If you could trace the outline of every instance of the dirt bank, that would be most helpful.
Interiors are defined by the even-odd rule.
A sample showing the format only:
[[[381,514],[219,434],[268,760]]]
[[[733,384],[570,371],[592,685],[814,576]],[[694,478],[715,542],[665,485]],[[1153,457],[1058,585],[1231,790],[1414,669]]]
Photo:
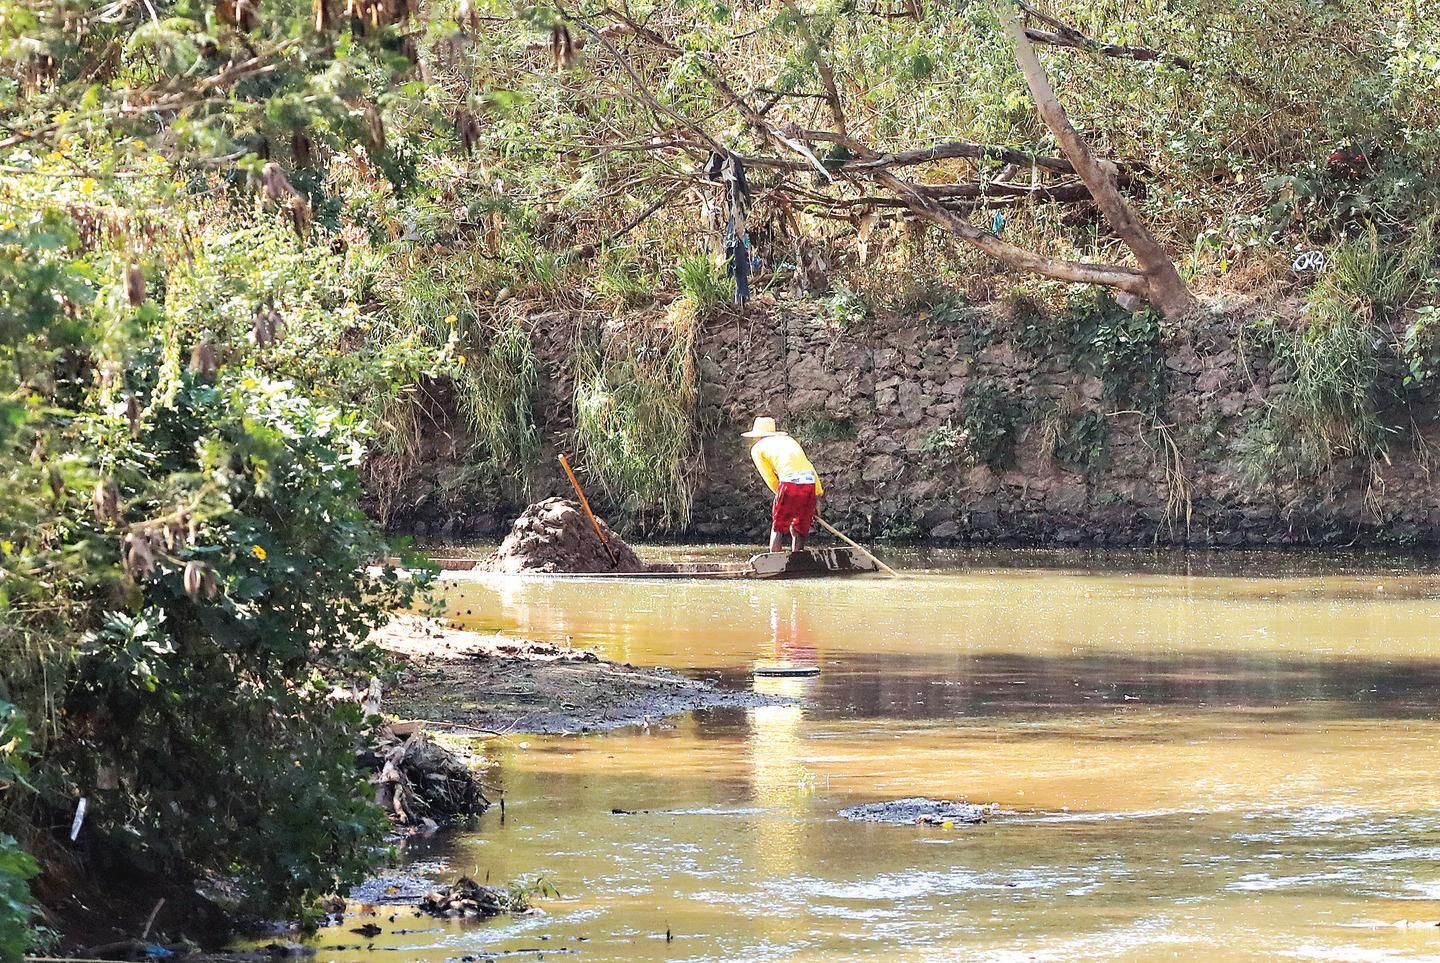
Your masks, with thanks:
[[[543,642],[513,639],[450,628],[433,620],[402,615],[373,637],[380,646],[399,658],[404,668],[398,688],[386,693],[385,710],[396,716],[494,732],[560,733],[602,731],[632,724],[657,722],[667,716],[696,709],[752,707],[787,703],[784,698],[721,688],[662,669],[643,668],[603,660],[591,651]]]

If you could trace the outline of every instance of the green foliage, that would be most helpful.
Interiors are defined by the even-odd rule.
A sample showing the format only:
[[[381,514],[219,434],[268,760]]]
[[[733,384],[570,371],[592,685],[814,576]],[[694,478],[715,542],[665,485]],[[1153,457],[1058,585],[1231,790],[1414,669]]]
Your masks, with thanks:
[[[930,428],[922,439],[920,449],[928,457],[939,464],[953,464],[964,458],[968,453],[968,435],[965,429],[947,422]]]
[[[20,960],[23,954],[31,945],[33,938],[32,925],[35,909],[30,897],[28,882],[38,871],[38,865],[13,836],[0,833],[0,961],[7,963]],[[25,718],[14,706],[0,699],[0,807],[8,800],[8,794],[24,787],[28,766],[29,733]]]
[[[38,866],[34,859],[21,848],[13,836],[0,834],[0,960],[4,963],[18,963],[32,943],[35,908],[30,897],[28,882],[38,871]]]
[[[913,541],[922,537],[924,533],[922,528],[916,520],[900,513],[887,517],[882,524],[877,538],[882,541],[897,542]]]
[[[1101,380],[1106,398],[1119,407],[1154,414],[1163,402],[1166,389],[1166,371],[1164,363],[1163,333],[1160,317],[1152,311],[1130,312],[1119,305],[1108,292],[1096,290],[1073,298],[1067,308],[1066,321],[1070,328],[1072,355],[1080,365]]]
[[[976,313],[963,297],[953,293],[944,292],[934,297],[918,308],[917,319],[939,325],[957,325],[970,320]]]
[[[864,323],[872,314],[871,306],[868,300],[862,293],[846,288],[839,288],[832,291],[823,299],[828,316],[840,331],[850,330]]]
[[[787,426],[790,433],[803,443],[821,443],[831,441],[852,439],[856,437],[856,426],[852,420],[831,415],[818,407],[794,412],[787,417]]]
[[[716,264],[713,258],[703,253],[695,253],[681,260],[676,269],[677,279],[681,293],[690,301],[697,315],[703,316],[731,303],[735,296],[734,281],[721,266]]]
[[[1098,468],[1104,460],[1109,431],[1108,418],[1101,412],[1092,410],[1066,411],[1057,410],[1041,420],[1041,448],[1044,453],[1058,463],[1080,471],[1092,471]]]
[[[521,879],[510,883],[505,892],[505,912],[516,914],[524,913],[530,910],[536,898],[545,898],[558,899],[562,897],[560,891],[545,876],[538,876],[532,879]]]
[[[680,527],[688,522],[697,472],[699,442],[695,417],[698,389],[690,337],[680,334],[659,336],[654,343],[615,346],[607,353],[588,351],[576,355],[575,436],[581,460],[604,494],[627,516],[646,523]]]
[[[378,667],[378,653],[362,641],[411,590],[390,576],[366,577],[364,567],[386,550],[357,508],[360,443],[353,420],[293,394],[292,385],[240,373],[213,387],[186,380],[132,446],[147,462],[130,462],[120,437],[107,440],[122,451],[116,468],[131,554],[117,578],[127,603],[104,611],[74,651],[63,705],[67,740],[51,747],[43,778],[47,792],[88,794],[95,802],[89,827],[129,852],[135,861],[180,880],[209,872],[235,879],[259,908],[294,912],[309,900],[354,881],[368,869],[385,824],[352,760],[355,734],[363,721],[355,705],[329,699],[334,683],[365,677]],[[184,507],[167,518],[159,513],[178,495]]]
[[[1317,159],[1301,163],[1291,172],[1269,179],[1266,184],[1273,198],[1268,212],[1272,228],[1299,233],[1308,239],[1324,241],[1367,230],[1375,223],[1403,223],[1414,220],[1440,204],[1440,183],[1428,175],[1422,154],[1381,151],[1377,158],[1375,147],[1368,150],[1349,144],[1343,150],[1358,152],[1358,176],[1348,173],[1348,166],[1337,172],[1325,161]]]
[[[1307,299],[1305,325],[1294,333],[1269,323],[1256,334],[1269,346],[1275,365],[1288,382],[1279,401],[1250,432],[1244,446],[1249,472],[1258,480],[1302,477],[1320,472],[1338,458],[1354,457],[1370,463],[1383,458],[1392,429],[1385,425],[1384,410],[1402,397],[1404,391],[1433,388],[1434,333],[1427,329],[1433,306],[1420,305],[1398,339],[1390,336],[1403,309],[1426,291],[1440,246],[1433,216],[1420,224],[1406,238],[1387,243],[1373,227],[1339,245]]]
[[[1023,401],[1018,393],[994,380],[982,379],[972,382],[966,389],[962,409],[962,423],[969,452],[976,461],[998,469],[1008,467],[1013,461],[1016,444],[1024,421]]]
[[[1006,299],[1004,309],[1011,325],[1011,338],[1016,347],[1040,359],[1052,359],[1058,356],[1068,356],[1076,349],[1073,341],[1074,327],[1073,320],[1069,315],[1056,316],[1051,314],[1041,302],[1025,294],[1013,294]]]
[[[647,304],[654,299],[656,292],[656,279],[648,275],[632,247],[608,248],[601,256],[595,280],[596,291],[602,296],[614,299],[623,307],[635,307]],[[680,268],[682,279],[685,275],[686,265]],[[708,298],[712,295],[707,291],[700,296]]]
[[[195,258],[169,280],[172,314],[152,301],[135,307],[108,285],[117,272],[112,248],[84,249],[60,226],[14,234],[3,252],[17,289],[40,292],[5,306],[12,313],[0,354],[9,399],[21,416],[0,441],[0,693],[24,708],[42,734],[28,778],[43,806],[0,809],[0,829],[22,839],[35,835],[26,813],[92,800],[85,831],[100,836],[109,852],[180,883],[207,875],[232,879],[258,912],[297,912],[311,899],[357,878],[372,864],[384,822],[352,760],[359,710],[328,698],[334,684],[367,678],[378,662],[363,640],[415,588],[365,568],[390,551],[358,508],[364,426],[274,374],[309,375],[307,360],[264,338],[251,344],[233,329],[271,299],[322,318],[324,287],[304,287],[297,267],[276,250],[279,272],[226,279],[213,258]],[[191,373],[163,360],[198,330],[207,338],[231,340],[218,376],[213,353]],[[341,398],[372,381],[341,367],[321,388]],[[64,324],[35,324],[61,298],[70,307]],[[6,781],[19,771],[8,756]]]

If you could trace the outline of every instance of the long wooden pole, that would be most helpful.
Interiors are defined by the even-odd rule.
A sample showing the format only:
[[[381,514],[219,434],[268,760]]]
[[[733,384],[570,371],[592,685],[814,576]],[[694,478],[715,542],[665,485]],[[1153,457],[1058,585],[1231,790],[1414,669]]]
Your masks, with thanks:
[[[605,537],[575,474],[565,454],[561,453],[558,457],[559,462],[564,469],[575,492],[595,532],[611,561],[612,568],[618,567],[618,558]]]
[[[825,530],[862,554],[876,564],[880,570],[892,577],[899,577],[898,573],[862,546],[854,541],[832,526],[817,514],[814,520]]]

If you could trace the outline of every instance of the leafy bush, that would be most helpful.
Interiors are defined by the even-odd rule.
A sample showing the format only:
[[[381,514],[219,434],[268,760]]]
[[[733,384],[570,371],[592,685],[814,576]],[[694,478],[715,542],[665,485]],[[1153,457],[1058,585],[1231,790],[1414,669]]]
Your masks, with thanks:
[[[933,427],[927,431],[921,443],[921,451],[933,460],[942,464],[951,464],[959,461],[968,454],[968,435],[965,429],[947,422]]]
[[[294,395],[292,385],[238,372],[212,387],[186,378],[170,404],[158,409],[133,444],[147,461],[118,460],[114,475],[120,496],[116,525],[128,547],[122,569],[110,577],[123,605],[106,605],[75,650],[63,703],[63,741],[51,746],[43,776],[44,791],[92,798],[88,831],[100,833],[136,861],[181,881],[208,873],[236,879],[257,911],[295,912],[313,898],[354,882],[371,866],[385,823],[352,756],[362,717],[355,703],[331,699],[331,688],[377,671],[378,653],[363,640],[412,589],[389,574],[372,579],[365,567],[387,551],[357,507],[362,449],[353,419]],[[125,433],[101,430],[110,450],[126,453]]]
[[[837,327],[842,331],[849,330],[868,320],[872,313],[870,303],[862,293],[846,288],[840,288],[831,292],[823,299],[829,316]]]
[[[1019,395],[994,380],[982,379],[971,383],[966,389],[962,410],[962,422],[969,450],[976,461],[999,469],[1012,463],[1015,449],[1024,416],[1023,404]]]
[[[18,961],[32,943],[32,925],[35,909],[30,897],[28,882],[38,871],[38,865],[13,836],[0,833],[0,961]],[[12,705],[0,700],[0,807],[9,802],[9,793],[23,787],[28,768],[26,757],[28,753],[29,735],[25,717]]]
[[[1102,412],[1090,410],[1068,412],[1057,410],[1041,420],[1041,447],[1044,454],[1058,463],[1076,469],[1087,471],[1097,468],[1104,458],[1109,429],[1108,420]]]
[[[1077,361],[1101,380],[1106,397],[1119,407],[1139,410],[1148,414],[1156,413],[1164,398],[1166,387],[1162,326],[1159,316],[1148,310],[1132,313],[1119,305],[1108,292],[1096,291],[1072,298],[1067,310],[1067,321],[1070,326],[1072,352]]]
[[[18,963],[31,945],[33,934],[32,926],[35,908],[30,898],[28,882],[38,871],[38,866],[34,859],[21,848],[13,836],[0,834],[0,961],[7,963]]]

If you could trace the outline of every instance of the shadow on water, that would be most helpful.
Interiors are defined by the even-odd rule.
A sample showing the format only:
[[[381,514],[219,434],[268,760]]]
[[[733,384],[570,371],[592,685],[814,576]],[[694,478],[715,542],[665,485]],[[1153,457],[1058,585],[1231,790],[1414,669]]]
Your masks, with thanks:
[[[855,653],[826,667],[806,695],[807,708],[817,719],[886,718],[963,720],[973,718],[1106,714],[1142,707],[1224,711],[1262,711],[1272,719],[1436,719],[1440,687],[1440,664],[1432,660],[1319,659],[1204,652],[1141,656],[1111,653],[1065,656],[1000,653],[950,658],[911,654]],[[750,688],[751,676],[732,668],[694,673],[733,688]]]

